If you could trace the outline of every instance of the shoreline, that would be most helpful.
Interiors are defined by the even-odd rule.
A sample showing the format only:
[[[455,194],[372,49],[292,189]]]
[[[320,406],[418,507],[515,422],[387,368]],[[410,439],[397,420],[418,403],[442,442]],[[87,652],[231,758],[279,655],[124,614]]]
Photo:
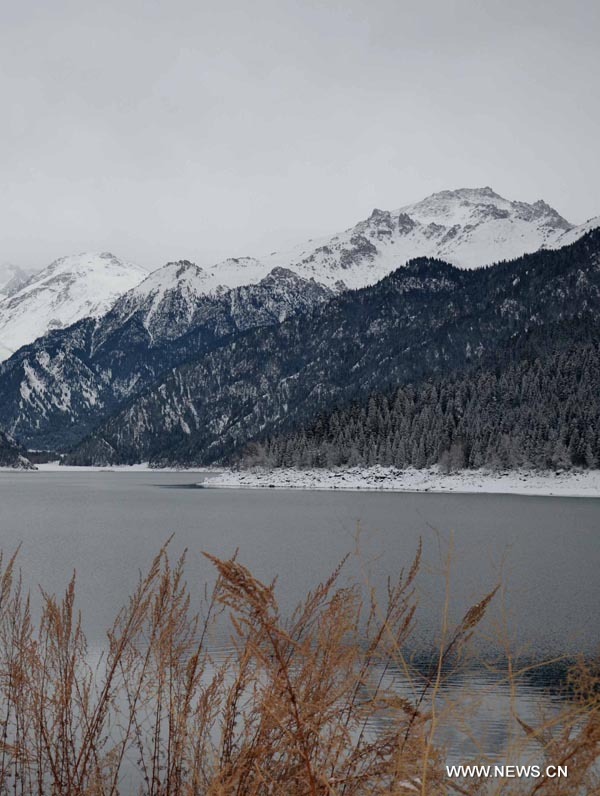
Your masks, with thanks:
[[[352,468],[341,470],[294,470],[290,469],[238,471],[227,470],[206,476],[199,486],[209,489],[263,489],[267,488],[343,491],[375,491],[446,494],[451,493],[511,494],[552,497],[579,497],[600,498],[600,470],[559,472],[546,473],[526,470],[495,472],[480,470],[465,470],[448,474],[440,472],[439,468],[399,470],[377,466],[370,468]]]
[[[55,473],[72,472],[83,473],[87,472],[94,473],[117,473],[124,474],[144,472],[151,473],[196,473],[219,472],[221,471],[208,467],[197,467],[193,468],[179,467],[172,467],[156,468],[150,467],[148,462],[129,465],[84,466],[70,465],[61,465],[56,461],[54,462],[42,463],[35,465],[36,470],[12,470],[8,467],[6,472],[24,472]]]
[[[117,474],[140,473],[167,473],[198,474],[203,476],[198,482],[198,487],[206,489],[284,489],[326,491],[347,491],[454,494],[496,494],[555,497],[600,498],[600,470],[550,472],[529,470],[506,471],[464,470],[452,473],[444,473],[437,467],[420,470],[413,469],[399,470],[393,467],[352,468],[327,470],[263,469],[233,470],[216,467],[175,467],[151,468],[148,462],[129,465],[95,466],[61,466],[56,461],[36,465],[36,470],[22,470],[11,468],[0,468],[0,472],[19,473],[113,473]]]

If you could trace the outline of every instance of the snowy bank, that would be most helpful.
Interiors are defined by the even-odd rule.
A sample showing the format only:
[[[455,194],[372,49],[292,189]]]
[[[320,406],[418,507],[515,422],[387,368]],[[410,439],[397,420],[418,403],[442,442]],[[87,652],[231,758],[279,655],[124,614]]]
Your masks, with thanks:
[[[200,484],[206,488],[277,488],[300,489],[375,490],[406,492],[469,493],[496,493],[551,496],[600,497],[600,470],[573,472],[505,471],[465,470],[453,473],[443,473],[437,468],[419,470],[413,469],[403,470],[377,466],[370,468],[357,468],[326,470],[260,469],[237,471],[229,470],[214,474],[208,474]]]

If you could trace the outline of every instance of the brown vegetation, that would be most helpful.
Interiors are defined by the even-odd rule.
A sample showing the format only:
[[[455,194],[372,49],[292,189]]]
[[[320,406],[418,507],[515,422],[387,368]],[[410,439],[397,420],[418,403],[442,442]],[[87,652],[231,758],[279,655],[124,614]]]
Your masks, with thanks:
[[[435,666],[427,676],[418,678],[403,655],[414,619],[414,586],[421,555],[389,588],[381,605],[373,595],[365,602],[362,589],[340,585],[340,568],[306,597],[290,619],[281,618],[273,585],[264,585],[236,560],[210,558],[218,573],[217,582],[199,614],[193,610],[184,577],[184,558],[173,567],[164,548],[110,629],[105,654],[93,663],[75,607],[74,579],[61,600],[44,593],[41,620],[35,623],[13,558],[0,568],[0,794],[69,794],[87,796],[138,793],[171,796],[270,796],[356,796],[364,794],[529,794],[539,796],[598,792],[593,766],[600,748],[600,707],[597,671],[582,663],[572,673],[573,697],[551,724],[534,728],[522,722],[523,738],[539,741],[542,756],[569,767],[569,780],[459,782],[446,778],[443,751],[436,740],[436,695],[449,662],[457,656],[484,614],[494,592],[468,611],[458,628],[445,634]],[[210,633],[216,619],[230,621],[234,647],[224,660],[211,657]],[[413,679],[415,699],[405,699],[388,686],[387,669],[392,663]]]

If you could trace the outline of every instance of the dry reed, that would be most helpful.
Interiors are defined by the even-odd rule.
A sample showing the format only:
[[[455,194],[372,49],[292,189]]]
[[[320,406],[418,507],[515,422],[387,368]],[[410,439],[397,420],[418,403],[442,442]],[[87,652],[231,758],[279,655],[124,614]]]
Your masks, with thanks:
[[[420,562],[420,550],[409,570],[389,585],[383,604],[359,588],[340,585],[341,565],[307,597],[290,618],[281,617],[274,585],[264,585],[235,558],[226,561],[209,556],[218,578],[200,613],[193,608],[184,578],[185,555],[173,566],[164,547],[109,630],[104,654],[93,664],[76,607],[74,577],[61,600],[42,591],[41,620],[33,623],[29,596],[24,591],[14,557],[0,563],[0,794],[98,796],[139,793],[151,796],[269,796],[353,796],[375,794],[527,794],[539,796],[596,792],[595,765],[600,747],[598,670],[582,662],[571,673],[572,698],[551,724],[534,728],[522,722],[523,737],[539,743],[542,756],[569,767],[569,782],[541,779],[514,784],[451,780],[446,776],[443,749],[436,743],[436,697],[448,663],[478,625],[495,591],[469,610],[456,630],[447,629],[433,671],[415,682],[415,699],[406,699],[388,684],[390,665],[414,675],[404,653],[415,618],[414,588]],[[217,619],[231,622],[232,649],[223,660],[211,657],[210,630]]]

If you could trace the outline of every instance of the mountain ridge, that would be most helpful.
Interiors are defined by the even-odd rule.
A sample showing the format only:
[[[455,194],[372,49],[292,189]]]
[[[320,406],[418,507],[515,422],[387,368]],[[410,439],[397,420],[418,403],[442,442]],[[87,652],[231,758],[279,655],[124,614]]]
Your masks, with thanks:
[[[104,314],[121,294],[135,285],[148,274],[147,270],[137,265],[123,261],[108,252],[98,253],[84,253],[59,258],[40,271],[30,276],[20,288],[0,301],[0,359],[6,359],[10,354],[53,329],[66,327],[85,317],[92,317]]]
[[[336,296],[308,316],[297,315],[278,325],[245,332],[193,361],[170,370],[164,378],[131,400],[125,408],[101,425],[71,456],[72,463],[125,463],[149,459],[157,463],[207,464],[221,459],[256,435],[288,427],[336,404],[390,385],[406,383],[464,367],[531,328],[600,312],[600,231],[594,231],[567,248],[540,251],[509,262],[471,271],[429,258],[415,260],[384,278],[376,285]]]
[[[369,217],[342,232],[301,243],[284,252],[273,252],[263,257],[231,257],[209,267],[195,267],[193,295],[210,294],[259,282],[278,267],[290,270],[305,279],[313,279],[337,292],[373,284],[410,259],[421,256],[439,258],[463,268],[473,268],[516,257],[543,247],[552,248],[572,243],[600,222],[600,216],[576,228],[542,199],[532,203],[507,200],[488,186],[441,191],[392,211],[374,209]],[[115,301],[147,277],[148,270],[106,253],[86,253],[59,258],[40,272],[28,276],[14,267],[14,280],[7,271],[0,285],[0,361],[22,346],[55,328],[62,328],[84,317],[94,317],[107,312]],[[7,293],[2,293],[3,283],[7,283]]]
[[[155,272],[119,299],[102,318],[84,318],[70,327],[54,331],[22,348],[0,366],[0,426],[27,444],[37,448],[53,447],[63,449],[117,408],[124,401],[159,377],[162,372],[218,345],[220,341],[254,326],[270,326],[297,312],[308,312],[312,306],[329,300],[332,292],[317,283],[304,280],[292,272],[278,269],[256,284],[204,295],[196,283],[196,266],[185,261],[164,266],[164,273]]]
[[[560,237],[569,235],[564,243],[572,243],[592,228],[589,221],[579,227],[569,222],[542,199],[532,203],[506,199],[487,186],[483,188],[463,188],[437,192],[417,202],[389,211],[375,208],[369,217],[340,233],[307,241],[287,250],[256,258],[243,258],[245,278],[256,279],[276,265],[290,268],[306,278],[313,278],[336,290],[353,289],[374,283],[410,259],[426,256],[442,259],[461,268],[474,268],[517,257],[544,247],[561,246]],[[207,269],[213,282],[235,278],[235,272],[231,274],[231,259]]]

